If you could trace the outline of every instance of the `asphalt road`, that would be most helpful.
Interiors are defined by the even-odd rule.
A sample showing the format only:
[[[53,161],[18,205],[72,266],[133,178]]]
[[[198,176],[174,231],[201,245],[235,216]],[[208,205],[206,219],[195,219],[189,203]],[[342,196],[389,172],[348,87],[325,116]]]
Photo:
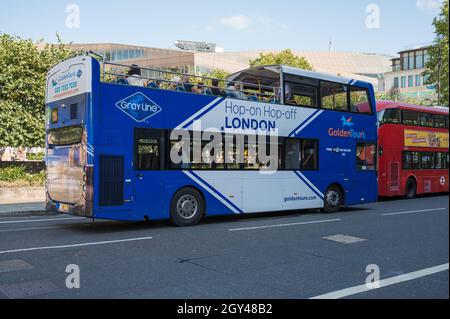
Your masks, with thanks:
[[[449,298],[449,196],[436,196],[409,200],[390,200],[350,209],[337,214],[329,215],[316,212],[303,212],[208,219],[198,226],[190,228],[175,228],[164,222],[126,223],[87,220],[65,216],[14,218],[0,218],[0,298],[175,298],[179,299],[204,298],[222,299],[231,298],[261,298],[265,299],[322,297],[333,298]],[[80,289],[67,289],[66,284],[66,266],[75,263],[80,269]],[[368,265],[376,265],[381,273],[380,289],[370,289],[365,285],[367,276],[366,269]],[[354,243],[345,243],[324,239],[336,235],[344,235],[353,237],[332,237],[340,240],[352,239]]]

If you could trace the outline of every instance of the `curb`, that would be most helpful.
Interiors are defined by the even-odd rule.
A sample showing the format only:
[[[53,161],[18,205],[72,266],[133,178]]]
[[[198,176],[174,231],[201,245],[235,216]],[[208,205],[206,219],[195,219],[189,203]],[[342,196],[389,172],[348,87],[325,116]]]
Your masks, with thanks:
[[[11,217],[23,217],[42,216],[55,216],[60,214],[56,212],[38,211],[19,211],[17,212],[0,212],[0,218]]]

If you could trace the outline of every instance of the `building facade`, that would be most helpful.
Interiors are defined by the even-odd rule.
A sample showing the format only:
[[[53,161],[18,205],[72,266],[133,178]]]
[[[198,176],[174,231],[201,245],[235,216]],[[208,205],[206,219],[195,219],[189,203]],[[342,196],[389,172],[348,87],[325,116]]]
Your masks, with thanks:
[[[384,79],[380,82],[379,89],[380,91],[392,96],[399,95],[407,98],[409,97],[417,99],[436,99],[436,86],[428,84],[428,79],[424,73],[426,70],[426,65],[429,60],[429,55],[428,50],[431,46],[426,46],[398,52],[400,56],[391,60],[391,71],[384,74]]]
[[[277,53],[277,51],[219,52],[204,52],[173,49],[162,49],[120,44],[73,44],[73,48],[78,50],[93,51],[105,57],[108,61],[119,64],[136,64],[142,67],[175,71],[183,73],[191,73],[204,74],[214,69],[222,69],[230,73],[234,73],[250,67],[249,61],[258,57],[262,53]],[[313,66],[316,71],[362,80],[372,83],[376,90],[380,80],[390,69],[390,61],[392,56],[377,54],[346,52],[314,51],[293,51],[296,55],[305,57]]]

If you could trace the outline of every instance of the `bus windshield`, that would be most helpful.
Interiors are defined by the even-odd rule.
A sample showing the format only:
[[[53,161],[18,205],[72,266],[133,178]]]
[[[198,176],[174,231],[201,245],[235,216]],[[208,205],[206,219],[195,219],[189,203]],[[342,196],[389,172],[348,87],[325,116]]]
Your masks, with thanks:
[[[51,145],[57,146],[77,144],[81,143],[83,132],[83,128],[80,126],[75,126],[73,127],[67,127],[56,129],[50,130],[48,133],[48,144]]]

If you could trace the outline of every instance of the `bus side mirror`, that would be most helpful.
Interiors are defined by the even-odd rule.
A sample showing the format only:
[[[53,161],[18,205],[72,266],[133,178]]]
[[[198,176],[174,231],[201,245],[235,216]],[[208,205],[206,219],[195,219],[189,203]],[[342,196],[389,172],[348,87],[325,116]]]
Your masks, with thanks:
[[[383,146],[380,145],[379,148],[379,157],[382,157],[383,153]]]

